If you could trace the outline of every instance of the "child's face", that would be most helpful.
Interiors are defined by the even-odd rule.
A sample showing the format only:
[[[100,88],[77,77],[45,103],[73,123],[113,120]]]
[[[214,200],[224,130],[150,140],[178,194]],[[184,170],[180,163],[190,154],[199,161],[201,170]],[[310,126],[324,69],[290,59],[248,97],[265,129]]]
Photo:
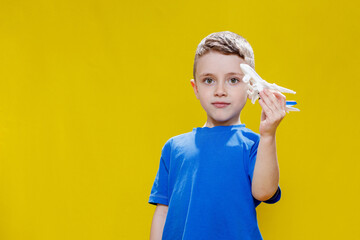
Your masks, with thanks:
[[[197,65],[196,76],[196,83],[192,78],[191,83],[194,89],[195,94],[198,100],[199,99],[202,106],[207,113],[207,122],[209,126],[226,125],[232,125],[240,123],[239,115],[247,100],[247,95],[248,85],[242,81],[244,75],[240,68],[240,64],[245,62],[242,58],[234,54],[226,55],[216,51],[211,51],[198,58]],[[225,105],[216,105],[215,102],[223,102],[228,103]]]

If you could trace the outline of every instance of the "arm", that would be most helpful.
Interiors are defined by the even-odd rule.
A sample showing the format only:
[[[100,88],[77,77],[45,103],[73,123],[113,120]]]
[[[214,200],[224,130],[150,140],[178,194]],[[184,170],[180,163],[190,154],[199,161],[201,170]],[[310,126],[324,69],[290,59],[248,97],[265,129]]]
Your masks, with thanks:
[[[277,157],[276,153],[276,149],[275,136],[271,136],[265,137],[260,136],[260,140],[255,166],[253,177],[252,186],[252,193],[254,197],[260,201],[265,201],[269,199],[274,195],[277,190],[279,182],[279,169]]]
[[[168,209],[168,205],[158,204],[155,210],[152,222],[150,236],[150,240],[161,240],[162,238],[163,230],[165,223]]]
[[[252,183],[252,193],[254,197],[260,201],[265,201],[272,197],[276,193],[279,182],[279,169],[276,151],[276,140],[275,135],[277,127],[286,114],[285,111],[286,100],[285,96],[278,92],[273,92],[266,89],[259,94],[261,98],[259,102],[262,108],[262,113],[260,127],[260,140],[258,148]]]

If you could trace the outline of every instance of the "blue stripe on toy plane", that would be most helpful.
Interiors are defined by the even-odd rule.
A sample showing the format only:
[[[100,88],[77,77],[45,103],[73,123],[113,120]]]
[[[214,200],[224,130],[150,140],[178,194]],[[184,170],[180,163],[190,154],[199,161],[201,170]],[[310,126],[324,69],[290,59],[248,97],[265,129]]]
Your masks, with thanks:
[[[292,106],[297,104],[297,102],[295,101],[286,101],[286,105]]]

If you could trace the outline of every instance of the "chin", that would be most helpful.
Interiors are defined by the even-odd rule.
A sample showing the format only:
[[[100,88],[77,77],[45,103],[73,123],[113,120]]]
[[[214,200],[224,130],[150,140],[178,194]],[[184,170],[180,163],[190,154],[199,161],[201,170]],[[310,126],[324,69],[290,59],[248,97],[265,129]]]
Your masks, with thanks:
[[[218,117],[214,116],[213,118],[212,116],[213,121],[217,122],[222,123],[228,122],[232,120],[232,118],[226,117]]]

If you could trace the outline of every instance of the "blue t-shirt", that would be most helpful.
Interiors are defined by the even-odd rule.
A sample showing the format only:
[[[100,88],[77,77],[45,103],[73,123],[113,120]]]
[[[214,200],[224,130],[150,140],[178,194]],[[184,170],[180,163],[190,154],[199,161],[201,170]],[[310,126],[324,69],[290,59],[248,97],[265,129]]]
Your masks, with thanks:
[[[253,197],[251,191],[251,183],[256,160],[258,146],[260,139],[260,135],[245,127],[245,123],[237,125],[193,128],[193,131],[172,137],[167,141],[163,147],[158,171],[153,184],[148,202],[155,205],[158,203],[168,205],[168,212],[163,231],[163,240],[252,240],[262,239],[257,222],[256,208],[261,202]],[[280,185],[277,191],[266,203],[275,203],[280,200],[281,194]]]

